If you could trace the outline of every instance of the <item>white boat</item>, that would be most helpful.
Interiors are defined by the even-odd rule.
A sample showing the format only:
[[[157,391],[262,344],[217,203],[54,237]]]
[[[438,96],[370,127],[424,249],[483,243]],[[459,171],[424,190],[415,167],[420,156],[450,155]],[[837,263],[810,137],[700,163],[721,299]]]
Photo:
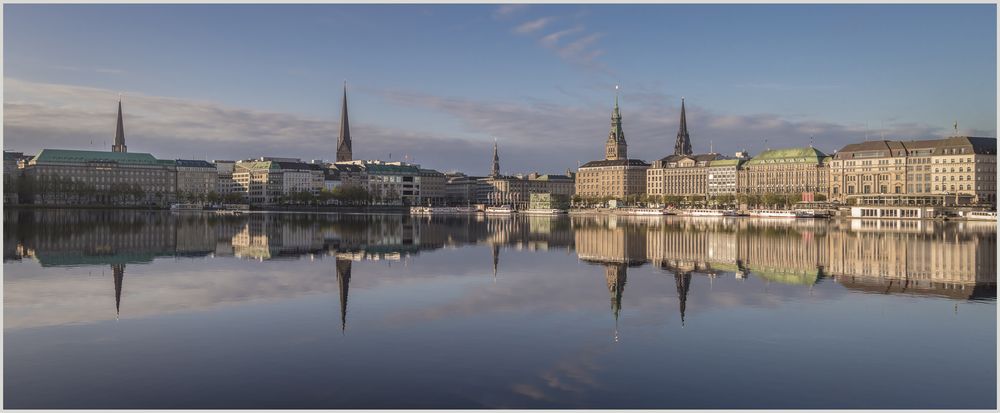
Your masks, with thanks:
[[[689,209],[687,210],[682,210],[682,215],[690,216],[711,217],[735,216],[737,215],[735,211],[719,209]]]
[[[440,207],[418,206],[410,207],[410,215],[437,215],[460,214],[472,213],[476,212],[474,207]]]
[[[667,215],[668,213],[665,209],[655,208],[620,208],[615,212],[622,215],[641,215],[648,216]]]
[[[968,220],[991,221],[997,221],[997,212],[993,211],[969,211],[964,213],[964,217]]]
[[[796,218],[825,218],[830,216],[829,211],[820,209],[796,209],[794,211]]]
[[[502,215],[507,215],[512,214],[516,211],[509,205],[502,205],[504,206],[489,207],[485,208],[485,214]]]
[[[535,215],[552,215],[565,214],[569,211],[560,209],[528,209],[520,212],[524,214]]]
[[[199,204],[191,203],[175,203],[170,206],[171,211],[198,211],[203,210],[203,205]]]
[[[797,216],[795,211],[789,210],[751,210],[748,214],[752,217],[777,218],[796,218]]]

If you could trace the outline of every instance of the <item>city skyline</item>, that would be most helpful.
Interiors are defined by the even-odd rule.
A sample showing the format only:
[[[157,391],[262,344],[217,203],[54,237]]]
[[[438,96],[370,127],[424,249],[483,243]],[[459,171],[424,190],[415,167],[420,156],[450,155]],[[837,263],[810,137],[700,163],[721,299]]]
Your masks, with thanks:
[[[160,158],[239,159],[264,155],[336,160],[343,80],[350,82],[353,150],[356,159],[406,160],[434,169],[488,175],[493,137],[504,146],[503,172],[560,172],[599,157],[617,84],[621,84],[622,123],[634,157],[650,161],[672,153],[683,96],[694,153],[746,150],[756,154],[769,147],[816,145],[828,153],[863,139],[931,139],[950,135],[956,120],[962,135],[996,136],[995,13],[981,13],[989,5],[941,6],[641,6],[561,5],[362,6],[346,5],[280,6],[17,6],[7,6],[4,149],[34,153],[43,148],[111,150],[118,93],[122,93],[130,151],[155,153]],[[695,16],[702,26],[682,21],[654,31],[658,17]],[[858,29],[830,41],[824,33],[848,22]],[[167,39],[176,24],[190,29]],[[411,70],[387,62],[402,59]],[[297,34],[310,35],[289,48]],[[482,54],[483,42],[496,46]],[[278,33],[295,25],[296,33]]]

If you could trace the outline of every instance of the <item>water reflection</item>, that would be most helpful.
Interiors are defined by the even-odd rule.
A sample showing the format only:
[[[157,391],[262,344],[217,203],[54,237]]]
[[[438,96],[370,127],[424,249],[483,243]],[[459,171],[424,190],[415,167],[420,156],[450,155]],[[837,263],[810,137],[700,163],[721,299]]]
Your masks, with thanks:
[[[619,318],[629,268],[649,264],[675,277],[682,323],[692,274],[708,276],[731,275],[740,279],[756,277],[770,283],[810,286],[827,277],[853,291],[889,294],[900,293],[930,295],[960,299],[996,298],[996,231],[990,224],[923,221],[783,221],[779,220],[654,218],[601,216],[573,217],[413,217],[394,215],[359,215],[253,214],[235,217],[206,214],[172,214],[144,211],[91,211],[41,210],[6,212],[4,261],[32,258],[43,267],[77,267],[108,266],[114,282],[115,317],[120,315],[126,268],[166,257],[231,257],[260,261],[333,258],[336,271],[336,287],[340,297],[341,329],[346,330],[348,300],[352,261],[402,261],[428,251],[465,245],[488,245],[492,252],[492,280],[497,280],[503,247],[529,251],[560,249],[573,250],[582,262],[603,266],[615,321]]]
[[[24,407],[894,407],[949,407],[970,388],[996,388],[988,358],[995,347],[982,321],[995,323],[996,273],[996,230],[988,224],[908,221],[802,221],[585,216],[561,217],[414,217],[394,215],[251,214],[238,216],[131,211],[5,210],[5,362],[12,367],[4,388]],[[107,399],[98,390],[82,396],[75,388],[100,386],[90,362],[138,383],[153,379],[173,389],[167,393],[126,385],[133,399]],[[926,374],[943,377],[976,376],[967,383],[941,379],[942,405],[905,394]],[[884,394],[832,401],[804,388],[844,386],[854,394],[877,385]],[[717,382],[719,371],[731,376],[734,385],[724,387],[725,399],[698,390]],[[772,384],[806,397],[765,395]],[[102,355],[101,344],[114,340],[117,355]],[[377,402],[396,391],[402,403]],[[902,360],[889,366],[880,363],[889,358]]]

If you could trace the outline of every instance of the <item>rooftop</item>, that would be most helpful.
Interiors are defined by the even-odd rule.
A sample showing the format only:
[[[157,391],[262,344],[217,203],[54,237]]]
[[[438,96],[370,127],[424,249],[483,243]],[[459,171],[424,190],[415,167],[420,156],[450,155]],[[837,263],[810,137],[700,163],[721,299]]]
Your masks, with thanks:
[[[76,163],[99,162],[115,162],[121,164],[146,165],[172,165],[175,161],[167,160],[159,160],[147,153],[112,152],[98,151],[75,150],[55,149],[42,149],[32,162],[37,163]]]
[[[632,166],[647,167],[650,165],[644,161],[636,159],[621,159],[617,160],[609,160],[591,161],[579,167],[581,168],[596,167],[621,166]]]
[[[762,164],[767,163],[820,163],[827,155],[821,151],[813,147],[802,147],[798,148],[791,148],[768,150],[754,157],[747,162],[748,165]]]

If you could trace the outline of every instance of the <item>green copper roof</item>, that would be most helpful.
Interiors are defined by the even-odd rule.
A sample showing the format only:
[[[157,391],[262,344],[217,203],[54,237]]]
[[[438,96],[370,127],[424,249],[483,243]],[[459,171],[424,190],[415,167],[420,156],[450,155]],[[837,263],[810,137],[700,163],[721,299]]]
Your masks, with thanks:
[[[175,162],[171,160],[159,160],[147,153],[110,152],[98,151],[72,150],[55,149],[43,149],[34,159],[34,163],[76,163],[99,162],[115,162],[122,164],[163,165],[171,165]]]
[[[373,173],[403,173],[418,174],[420,169],[412,166],[392,165],[370,164],[366,164],[365,167],[368,172]]]
[[[801,148],[792,148],[769,150],[757,155],[747,162],[747,164],[782,163],[820,163],[827,155],[818,149],[811,147],[803,147]]]

